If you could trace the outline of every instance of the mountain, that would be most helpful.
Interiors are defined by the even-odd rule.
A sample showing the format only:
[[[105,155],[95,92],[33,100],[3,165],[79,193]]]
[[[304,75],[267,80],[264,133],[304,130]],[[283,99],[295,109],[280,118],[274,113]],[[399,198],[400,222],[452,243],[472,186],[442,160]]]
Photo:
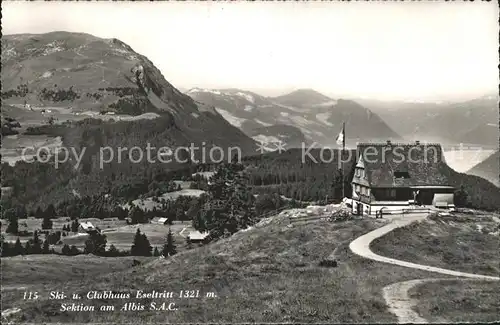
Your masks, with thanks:
[[[346,122],[346,145],[353,146],[360,141],[376,141],[397,140],[401,137],[387,126],[383,120],[366,108],[353,101],[340,99],[334,100],[311,89],[297,90],[289,94],[273,98],[261,96],[252,92],[236,89],[225,89],[217,90],[194,88],[186,93],[196,100],[215,107],[218,112],[233,125],[238,127],[248,134],[254,134],[255,129],[277,125],[287,125],[292,126],[300,130],[308,142],[315,142],[319,145],[328,146],[335,145],[335,140],[342,127],[342,122]]]
[[[465,173],[472,175],[481,177],[491,182],[500,188],[500,152],[496,151],[495,153],[490,156],[485,160],[475,166]]]
[[[170,116],[183,139],[182,143],[206,141],[215,145],[239,145],[247,151],[254,150],[254,142],[238,129],[233,127],[212,107],[196,102],[190,97],[182,93],[169,83],[151,61],[118,39],[103,39],[88,34],[63,32],[53,32],[45,34],[31,34],[3,35],[2,40],[2,71],[1,75],[3,103],[21,106],[26,104],[36,107],[62,107],[70,109],[71,114],[86,111],[109,112],[119,114],[140,115],[144,113],[153,113]],[[176,144],[176,139],[171,139],[170,143]]]
[[[316,105],[324,106],[325,105],[332,105],[336,102],[328,97],[312,89],[299,89],[290,93],[273,98],[274,101],[281,104],[295,107],[300,108],[308,108],[313,107]]]
[[[60,202],[71,197],[73,190],[84,196],[112,192],[115,197],[123,197],[127,192],[132,196],[147,192],[152,179],[170,179],[169,173],[191,166],[192,158],[205,162],[218,161],[222,152],[224,162],[235,156],[235,146],[243,155],[255,154],[256,143],[239,129],[231,125],[212,107],[195,101],[170,84],[152,62],[118,39],[101,39],[88,34],[63,32],[54,32],[45,34],[2,35],[2,106],[8,109],[9,117],[18,120],[25,132],[9,138],[9,148],[3,142],[2,157],[6,151],[12,161],[16,161],[23,146],[45,146],[47,139],[62,139],[61,145],[83,155],[80,162],[73,157],[58,166],[53,155],[47,163],[38,162],[30,163],[19,162],[13,167],[2,162],[3,174],[12,178],[2,178],[2,186],[14,186],[17,199],[27,204],[35,203]],[[109,148],[115,153],[110,163],[102,164],[102,148]],[[186,148],[197,148],[192,157]],[[222,150],[211,153],[213,146]],[[134,146],[142,150],[132,153]],[[155,163],[150,163],[150,151]],[[126,120],[122,116],[138,118]]]
[[[383,119],[397,132],[409,140],[419,139],[425,141],[440,142],[444,144],[456,144],[460,143],[493,147],[497,147],[499,138],[498,115],[498,95],[485,95],[485,96],[461,102],[414,102],[380,101],[361,99],[356,100],[376,113]]]

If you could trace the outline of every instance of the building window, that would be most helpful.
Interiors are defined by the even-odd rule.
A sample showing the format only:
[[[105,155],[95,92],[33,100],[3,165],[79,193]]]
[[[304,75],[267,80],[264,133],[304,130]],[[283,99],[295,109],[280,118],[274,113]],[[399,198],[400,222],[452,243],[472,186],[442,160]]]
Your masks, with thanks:
[[[364,195],[365,193],[365,188],[363,185],[361,188],[361,194]]]
[[[396,190],[395,189],[391,189],[390,192],[390,196],[393,198],[397,197],[396,196]]]
[[[366,195],[369,196],[370,196],[370,188],[367,188],[366,191]]]
[[[398,171],[394,172],[394,174],[395,179],[396,178],[400,178],[409,179],[410,177],[408,172],[406,171]]]
[[[364,170],[360,169],[360,177],[364,177]]]
[[[359,176],[359,171],[361,171],[357,168],[356,167],[355,173],[358,178]]]
[[[360,190],[360,185],[356,185],[356,192],[358,192],[359,194]]]

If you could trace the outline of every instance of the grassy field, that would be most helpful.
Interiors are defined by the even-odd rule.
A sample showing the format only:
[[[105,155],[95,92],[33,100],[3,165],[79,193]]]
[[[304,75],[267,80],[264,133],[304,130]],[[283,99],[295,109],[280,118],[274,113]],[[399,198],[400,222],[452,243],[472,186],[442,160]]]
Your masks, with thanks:
[[[169,228],[172,230],[176,244],[180,250],[184,249],[186,245],[185,238],[179,235],[179,232],[186,227],[191,228],[191,222],[187,222],[185,223],[176,223],[172,225],[148,224],[125,225],[114,228],[103,229],[102,233],[106,235],[107,243],[108,248],[112,244],[117,248],[121,250],[129,250],[133,242],[135,234],[138,228],[140,229],[141,233],[145,233],[148,239],[153,247],[157,246],[159,250],[164,245]],[[63,244],[74,245],[79,248],[83,248],[84,247],[87,236],[77,236],[75,237],[63,237],[62,241]]]
[[[86,219],[79,219],[79,221],[84,222],[91,222],[94,226],[98,227],[102,230],[111,229],[127,225],[125,220],[119,220],[116,218],[107,218],[103,219],[93,218],[88,218]],[[41,230],[42,224],[43,219],[29,218],[25,219],[19,219],[19,230],[25,230],[29,232],[33,232],[36,230]],[[58,218],[50,219],[53,223],[52,230],[57,231],[62,231],[62,227],[65,225],[70,225],[72,221],[69,217],[60,217]],[[5,240],[15,242],[18,236],[10,234],[5,233],[8,223],[8,221],[4,219],[1,220],[3,226],[2,227],[2,234],[5,238]],[[22,243],[32,238],[31,234],[30,236],[19,236]],[[69,232],[68,235],[74,235],[77,233]],[[40,238],[44,239],[44,235],[41,233]]]
[[[20,299],[26,290],[42,292],[47,292],[46,288],[57,290],[58,285],[76,279],[90,279],[96,276],[111,272],[117,272],[131,268],[134,259],[144,262],[154,258],[140,257],[126,257],[106,258],[89,255],[80,255],[71,257],[54,255],[29,255],[1,258],[2,266],[1,282],[2,284],[2,308],[5,309],[13,307],[11,303]]]
[[[384,224],[373,219],[334,223],[320,221],[290,226],[285,218],[276,217],[269,224],[236,234],[231,238],[181,253],[166,259],[155,259],[149,263],[126,270],[96,275],[66,278],[56,282],[49,282],[44,288],[43,297],[37,301],[22,301],[19,296],[9,298],[8,305],[22,308],[21,312],[12,316],[12,320],[28,322],[108,322],[115,323],[176,322],[350,322],[396,322],[395,316],[388,312],[380,290],[390,283],[429,276],[427,272],[378,263],[355,256],[348,250],[348,243],[353,239]],[[182,290],[200,290],[202,298],[181,299],[176,296],[165,301],[176,303],[179,309],[175,311],[151,311],[147,308],[152,299],[109,300],[89,300],[85,302],[96,306],[96,312],[59,312],[60,302],[47,299],[49,289],[85,294],[90,290],[111,290],[135,294],[136,290],[150,290],[178,292]],[[139,302],[146,306],[146,310],[138,312],[125,312],[117,310],[127,302]],[[337,268],[319,267],[319,262],[336,250]],[[97,310],[101,304],[112,304],[118,308],[113,312],[102,312]],[[23,278],[16,279],[17,274],[10,274],[10,280],[4,282],[22,283]],[[217,297],[206,297],[205,292],[215,292]]]
[[[498,276],[500,272],[499,237],[499,223],[494,220],[495,215],[472,215],[457,214],[456,216],[444,217],[431,217],[421,223],[411,225],[407,227],[398,229],[374,241],[371,247],[378,254],[416,263],[473,273]]]
[[[106,236],[108,249],[111,244],[120,250],[129,250],[133,242],[137,228],[141,229],[141,233],[145,233],[153,247],[157,246],[159,250],[164,244],[169,228],[172,230],[179,251],[184,250],[186,246],[185,238],[178,233],[186,227],[192,230],[191,222],[176,222],[172,225],[150,224],[127,225],[125,220],[119,220],[115,218],[98,219],[94,218],[80,219],[81,222],[90,222],[95,226],[99,227]],[[61,237],[62,245],[51,245],[56,251],[60,251],[64,244],[73,245],[80,249],[83,249],[88,235],[84,233],[78,233],[68,232],[68,236]],[[29,218],[19,220],[20,225],[25,224],[19,228],[31,232],[41,228],[42,219]],[[71,223],[70,218],[58,218],[53,220],[53,231],[62,230],[63,225]],[[4,233],[8,223],[6,220],[2,220],[2,225],[7,225],[1,229],[6,241],[13,242],[17,240],[18,236]],[[32,236],[20,236],[20,241],[23,243],[32,238]],[[46,237],[40,233],[40,237],[43,241]]]
[[[434,283],[432,282],[417,286],[409,291],[411,297],[418,300],[418,305],[415,307],[417,312],[428,321],[432,323],[446,321],[450,323],[461,322],[498,322],[500,319],[500,310],[499,287],[498,282],[470,280],[448,280]]]
[[[189,189],[190,182],[175,181],[178,184],[180,184],[182,189],[178,191],[174,191],[165,193],[158,197],[159,201],[163,200],[176,200],[180,196],[187,196],[198,197],[206,191],[195,189]],[[132,201],[133,205],[145,211],[152,211],[155,207],[160,210],[162,205],[160,202],[154,202],[152,197],[141,199],[137,199]],[[129,202],[121,206],[126,209],[130,209]]]

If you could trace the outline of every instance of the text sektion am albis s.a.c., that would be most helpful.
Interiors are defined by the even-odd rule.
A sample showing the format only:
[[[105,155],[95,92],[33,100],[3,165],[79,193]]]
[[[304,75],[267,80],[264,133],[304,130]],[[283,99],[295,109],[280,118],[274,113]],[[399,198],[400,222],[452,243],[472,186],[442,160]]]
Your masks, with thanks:
[[[179,308],[176,301],[180,299],[213,299],[218,297],[215,292],[201,292],[200,290],[160,291],[155,290],[149,291],[137,290],[129,292],[99,291],[92,290],[84,294],[76,293],[68,293],[57,291],[51,291],[46,298],[60,302],[60,311],[71,312],[89,312],[132,311],[175,311]],[[40,292],[26,291],[23,295],[24,300],[36,300],[44,298]],[[102,299],[108,303],[108,304],[92,304]],[[109,300],[117,302],[110,305]]]

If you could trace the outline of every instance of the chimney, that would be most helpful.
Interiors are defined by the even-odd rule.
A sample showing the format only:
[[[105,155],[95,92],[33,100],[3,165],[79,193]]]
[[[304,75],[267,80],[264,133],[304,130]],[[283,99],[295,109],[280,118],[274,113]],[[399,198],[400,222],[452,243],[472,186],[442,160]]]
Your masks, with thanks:
[[[418,141],[417,139],[415,142],[416,145],[419,145],[420,143],[419,139]]]

